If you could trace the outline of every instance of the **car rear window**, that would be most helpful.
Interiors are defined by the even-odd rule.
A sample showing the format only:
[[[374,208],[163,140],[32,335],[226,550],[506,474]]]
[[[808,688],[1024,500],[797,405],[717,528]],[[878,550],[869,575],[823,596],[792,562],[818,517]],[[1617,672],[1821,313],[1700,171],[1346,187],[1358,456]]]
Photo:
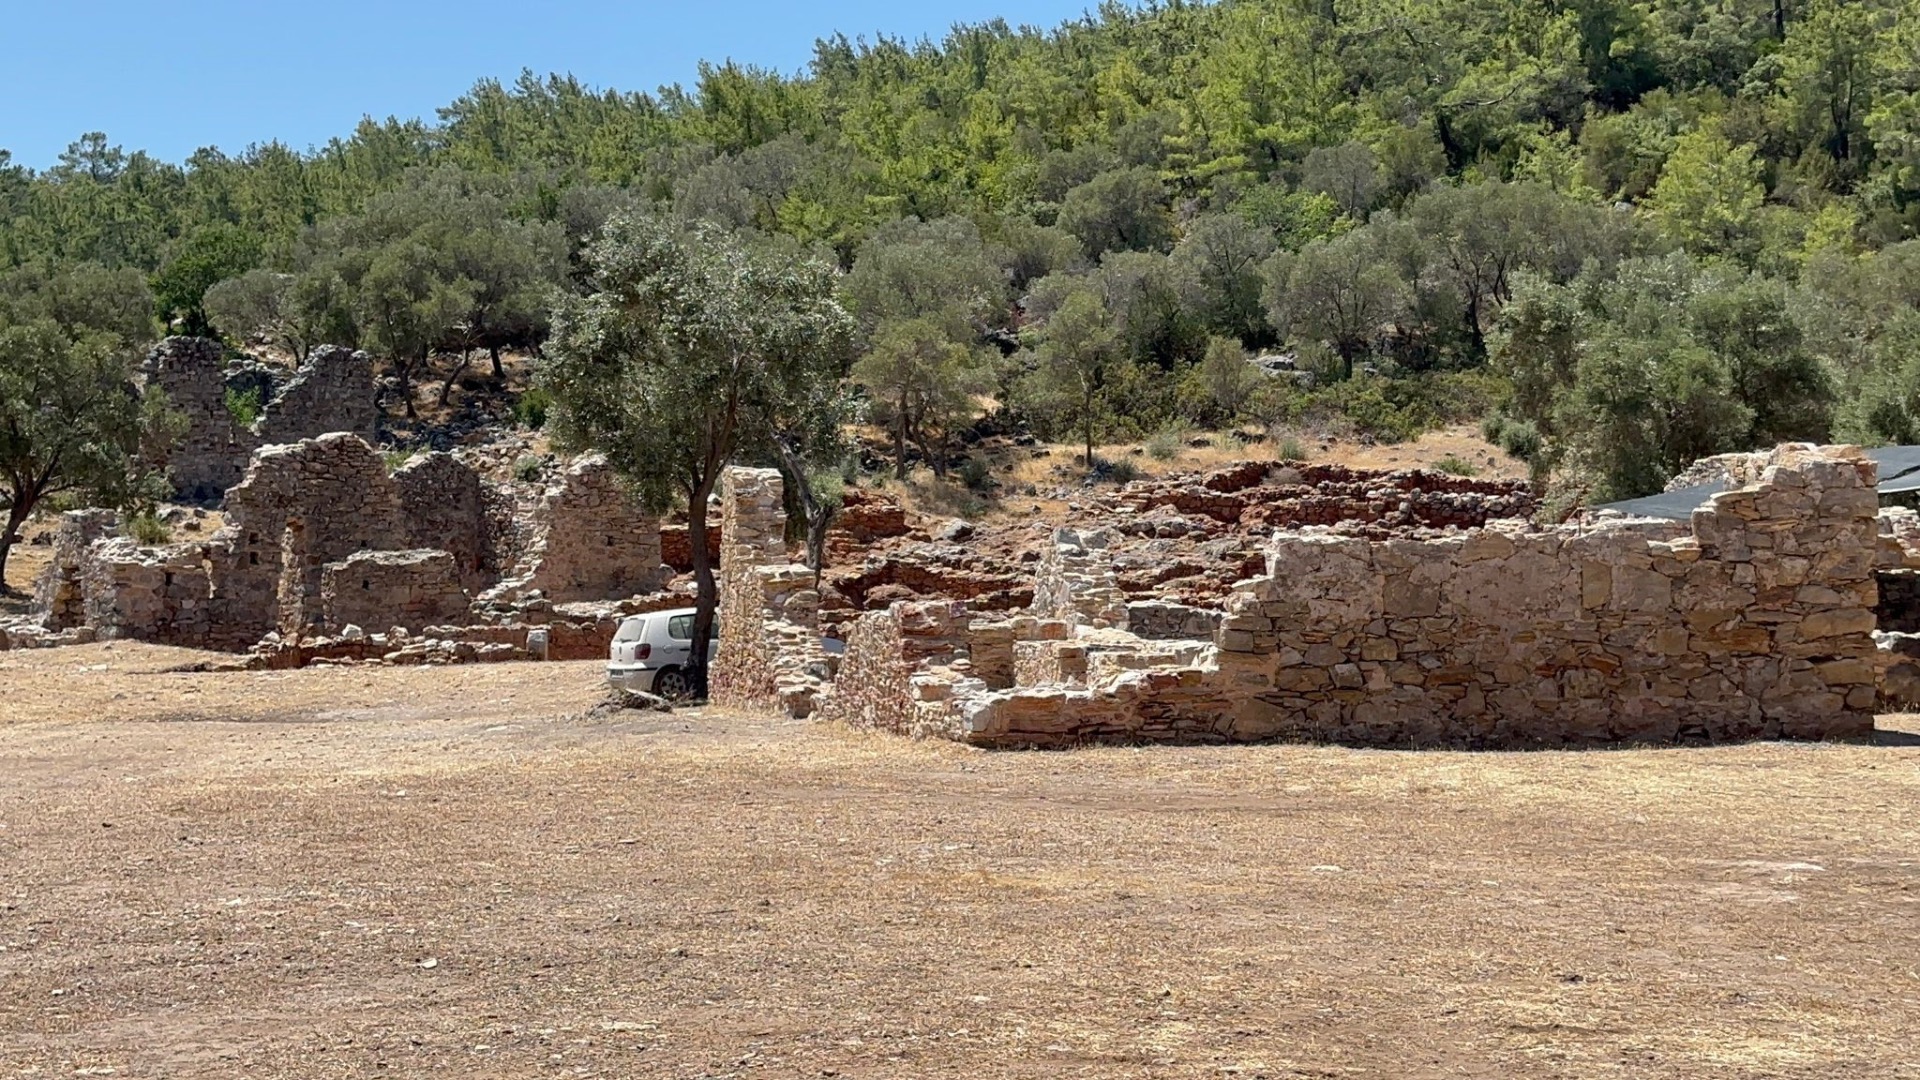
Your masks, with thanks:
[[[614,640],[618,642],[634,641],[643,638],[644,618],[634,617],[623,621],[617,630]]]

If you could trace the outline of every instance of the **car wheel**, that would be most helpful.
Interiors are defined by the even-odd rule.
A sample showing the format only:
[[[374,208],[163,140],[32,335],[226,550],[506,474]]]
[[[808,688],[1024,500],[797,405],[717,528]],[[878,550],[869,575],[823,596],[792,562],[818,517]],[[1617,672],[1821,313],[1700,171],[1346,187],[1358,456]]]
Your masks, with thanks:
[[[678,668],[670,667],[661,670],[654,678],[653,692],[658,696],[669,700],[673,700],[685,697],[690,691],[690,683],[686,675]]]

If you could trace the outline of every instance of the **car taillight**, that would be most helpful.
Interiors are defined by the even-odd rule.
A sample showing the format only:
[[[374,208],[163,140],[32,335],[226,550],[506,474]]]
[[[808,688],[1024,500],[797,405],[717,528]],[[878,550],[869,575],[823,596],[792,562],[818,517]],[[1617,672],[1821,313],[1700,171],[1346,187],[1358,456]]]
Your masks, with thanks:
[[[645,660],[650,657],[651,647],[650,643],[641,643],[636,647],[635,656],[637,660]]]

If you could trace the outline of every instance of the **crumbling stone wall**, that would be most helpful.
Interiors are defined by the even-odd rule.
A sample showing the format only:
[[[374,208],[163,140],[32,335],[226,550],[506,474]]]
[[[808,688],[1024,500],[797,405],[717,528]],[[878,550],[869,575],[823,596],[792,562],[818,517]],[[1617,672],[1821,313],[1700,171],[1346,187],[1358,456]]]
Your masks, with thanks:
[[[320,592],[322,632],[337,632],[352,624],[366,629],[398,626],[411,630],[465,618],[470,604],[460,585],[454,556],[444,550],[406,550],[402,551],[363,551],[322,567]]]
[[[1220,611],[1166,601],[1148,600],[1127,603],[1127,628],[1145,639],[1179,640],[1212,639],[1218,630],[1224,614]]]
[[[602,455],[589,455],[576,460],[547,489],[535,510],[532,536],[525,541],[525,552],[509,577],[488,593],[488,598],[524,596],[536,591],[552,601],[614,600],[654,591],[672,576],[670,569],[662,564],[659,521],[643,510]]]
[[[1052,544],[1043,551],[1031,607],[1034,614],[1043,618],[1067,619],[1096,627],[1126,629],[1128,616],[1126,599],[1115,578],[1108,547],[1114,535],[1108,530],[1098,529],[1082,532],[1064,526],[1055,530]]]
[[[831,688],[818,698],[816,715],[821,719],[916,737],[966,738],[964,723],[953,707],[956,694],[987,691],[986,683],[974,677],[964,662],[963,650],[969,640],[973,618],[963,601],[912,602],[900,601],[881,612],[869,612],[856,619],[846,639],[846,650]]]
[[[498,581],[499,569],[491,542],[490,509],[487,488],[477,472],[450,454],[437,452],[413,457],[391,475],[397,490],[406,526],[406,542],[411,548],[443,550],[451,555],[461,586],[476,594]]]
[[[82,586],[85,623],[103,639],[132,638],[164,644],[199,647],[210,638],[215,615],[206,543],[192,543],[145,549],[128,537],[105,538],[91,547],[82,567]]]
[[[227,493],[227,525],[214,536],[214,592],[219,638],[245,647],[274,629],[286,633],[319,628],[325,623],[321,589],[324,567],[362,551],[406,550],[408,533],[398,492],[379,454],[355,434],[334,433],[292,444],[265,447],[257,454],[245,479]]]
[[[303,364],[264,406],[253,428],[260,444],[292,443],[339,431],[354,435],[370,444],[377,443],[378,410],[375,397],[373,360],[366,352],[326,344],[311,351]]]
[[[332,432],[348,432],[372,444],[378,436],[372,360],[367,354],[334,346],[320,346],[276,391],[263,394],[260,413],[250,427],[241,425],[227,406],[228,391],[272,391],[275,381],[266,367],[246,361],[228,366],[222,345],[209,339],[177,336],[164,339],[150,351],[142,371],[148,386],[164,392],[171,407],[186,419],[185,431],[159,460],[181,501],[214,502],[243,478],[253,452],[263,445],[290,443]]]
[[[819,597],[810,568],[787,560],[784,539],[783,482],[778,470],[732,467],[723,474],[721,497],[722,521],[718,588],[720,625],[718,646],[709,668],[709,695],[715,703],[744,708],[784,707],[791,715],[808,716],[827,666],[818,630]]]
[[[148,354],[142,370],[147,387],[163,391],[171,408],[185,418],[185,430],[154,464],[162,466],[180,501],[213,502],[242,478],[250,454],[260,443],[256,436],[237,421],[226,405],[227,381],[223,347],[216,341],[194,337],[170,336],[157,343]]]
[[[103,509],[83,509],[63,513],[54,531],[52,556],[49,565],[36,583],[35,606],[48,630],[56,632],[84,625],[86,621],[82,575],[89,549],[95,542],[111,535],[117,527],[118,517],[114,511]]]
[[[903,607],[861,618],[823,713],[863,724],[1000,746],[1048,746],[1090,741],[1240,741],[1297,737],[1373,745],[1528,746],[1705,738],[1857,736],[1871,731],[1877,656],[1872,642],[1876,532],[1873,464],[1853,448],[1784,446],[1756,483],[1715,497],[1696,513],[1684,537],[1663,524],[1629,521],[1535,531],[1518,522],[1466,533],[1379,541],[1322,530],[1282,531],[1268,546],[1269,572],[1240,584],[1211,647],[1154,642],[1082,625],[1073,634],[1088,647],[1084,687],[1074,685],[1065,649],[1016,645],[1016,677],[1046,683],[992,691],[957,662],[917,666],[899,659]]]

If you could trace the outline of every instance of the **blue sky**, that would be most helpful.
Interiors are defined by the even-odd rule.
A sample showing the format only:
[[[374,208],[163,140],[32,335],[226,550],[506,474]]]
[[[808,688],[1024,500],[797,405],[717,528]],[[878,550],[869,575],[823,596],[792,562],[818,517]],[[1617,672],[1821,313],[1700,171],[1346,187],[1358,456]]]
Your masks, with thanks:
[[[571,73],[594,86],[647,90],[675,82],[691,83],[697,61],[730,59],[791,72],[805,66],[816,38],[834,33],[940,37],[952,24],[1002,17],[1010,23],[1051,27],[1093,5],[1087,0],[941,0],[923,4],[852,0],[806,3],[742,0],[645,3],[362,0],[143,3],[72,0],[18,0],[8,5],[9,61],[0,67],[0,148],[12,151],[15,163],[43,169],[85,131],[105,131],[112,142],[177,162],[207,144],[232,152],[276,138],[301,149],[350,132],[362,114],[428,117],[486,75],[511,80],[524,68]]]

